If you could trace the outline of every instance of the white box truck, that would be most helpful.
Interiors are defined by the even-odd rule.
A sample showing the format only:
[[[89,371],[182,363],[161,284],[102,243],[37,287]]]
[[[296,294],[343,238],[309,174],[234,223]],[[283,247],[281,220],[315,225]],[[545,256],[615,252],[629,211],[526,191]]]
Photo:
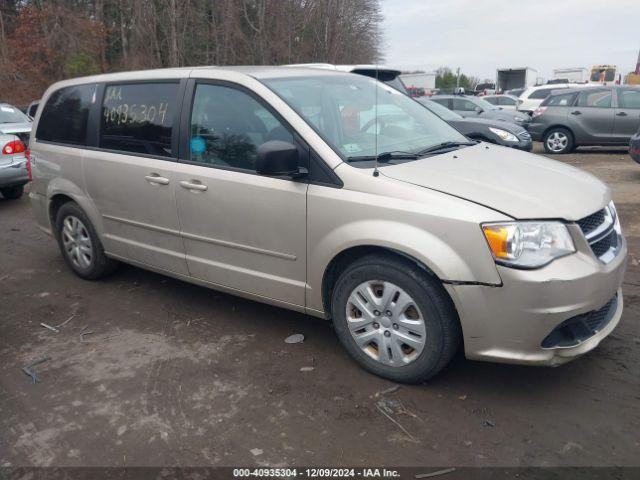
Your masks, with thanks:
[[[566,80],[570,83],[586,83],[589,79],[589,69],[582,67],[576,67],[572,68],[553,69],[553,80]]]
[[[518,88],[527,88],[536,85],[537,81],[537,71],[528,67],[523,67],[519,68],[503,68],[497,69],[496,76],[496,90],[503,92],[507,90]]]

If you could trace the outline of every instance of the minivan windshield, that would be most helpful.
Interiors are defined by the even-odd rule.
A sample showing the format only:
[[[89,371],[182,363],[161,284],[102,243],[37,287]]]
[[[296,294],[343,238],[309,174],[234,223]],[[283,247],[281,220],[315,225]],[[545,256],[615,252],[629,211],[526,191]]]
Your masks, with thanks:
[[[356,75],[324,75],[263,79],[262,81],[286,102],[345,160],[352,161],[385,154],[398,158],[400,153],[404,162],[423,156],[422,152],[445,144],[451,148],[468,145],[468,140],[436,115],[399,91],[373,79]]]
[[[0,124],[13,123],[28,123],[32,121],[26,115],[16,108],[6,104],[0,104]]]

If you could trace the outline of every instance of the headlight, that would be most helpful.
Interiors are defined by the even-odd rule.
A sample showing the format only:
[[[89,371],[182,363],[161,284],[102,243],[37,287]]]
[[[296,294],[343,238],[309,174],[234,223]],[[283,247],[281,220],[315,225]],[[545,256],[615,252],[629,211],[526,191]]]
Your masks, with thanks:
[[[500,137],[502,140],[510,142],[517,142],[519,141],[517,137],[509,132],[506,131],[501,129],[490,127],[489,126],[489,130]]]
[[[571,237],[566,227],[563,223],[555,221],[547,222],[525,221],[521,222],[482,224],[482,229],[496,263],[518,268],[539,268],[549,263],[555,259],[575,252],[575,248]]]

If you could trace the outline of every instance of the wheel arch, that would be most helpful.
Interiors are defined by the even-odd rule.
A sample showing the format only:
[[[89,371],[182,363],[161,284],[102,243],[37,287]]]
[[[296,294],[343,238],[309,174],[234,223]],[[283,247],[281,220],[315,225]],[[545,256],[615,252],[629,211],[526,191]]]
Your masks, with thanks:
[[[331,317],[331,298],[333,294],[333,289],[338,278],[347,267],[359,259],[369,255],[375,254],[393,257],[414,263],[426,274],[442,283],[442,280],[436,275],[434,271],[423,262],[406,253],[390,247],[370,244],[371,245],[359,245],[350,247],[343,250],[333,257],[325,269],[322,280],[322,302],[326,317]],[[446,289],[442,288],[446,295],[450,297]],[[454,305],[453,298],[451,300]]]
[[[558,124],[560,123],[556,124],[553,124],[545,129],[542,134],[541,138],[543,142],[545,137],[551,130],[558,128],[561,128],[568,131],[571,135],[575,146],[575,139],[576,137],[574,131],[568,126],[564,124]]]

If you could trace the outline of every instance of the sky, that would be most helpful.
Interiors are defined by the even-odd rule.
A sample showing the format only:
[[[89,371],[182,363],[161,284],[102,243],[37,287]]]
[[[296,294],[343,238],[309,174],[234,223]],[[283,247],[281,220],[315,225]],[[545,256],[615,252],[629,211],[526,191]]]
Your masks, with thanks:
[[[431,71],[441,66],[447,66],[454,70],[459,66],[462,73],[494,80],[496,69],[502,67],[532,67],[545,79],[552,78],[553,68],[590,67],[596,64],[613,64],[619,67],[623,75],[634,70],[640,48],[640,0],[382,0],[382,11],[384,18],[382,25],[385,64],[405,70],[420,70]]]

